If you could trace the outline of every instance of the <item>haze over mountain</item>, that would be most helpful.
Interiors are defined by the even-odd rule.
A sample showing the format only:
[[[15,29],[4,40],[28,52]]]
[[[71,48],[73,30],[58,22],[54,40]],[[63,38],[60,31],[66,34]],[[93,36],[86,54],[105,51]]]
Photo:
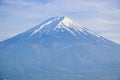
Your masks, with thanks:
[[[120,45],[108,40],[101,36],[85,28],[74,21],[66,17],[52,17],[40,24],[27,31],[20,34],[12,38],[6,40],[0,43],[0,78],[3,80],[5,79],[10,80],[119,80],[120,78]]]

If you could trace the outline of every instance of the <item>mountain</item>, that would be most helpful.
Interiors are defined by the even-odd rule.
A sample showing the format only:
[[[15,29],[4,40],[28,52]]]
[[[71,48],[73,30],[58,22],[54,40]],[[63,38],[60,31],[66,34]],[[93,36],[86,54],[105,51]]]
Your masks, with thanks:
[[[20,34],[16,36],[6,40],[0,43],[0,80],[119,80],[120,78],[120,45],[108,40],[101,36],[85,28],[74,21],[66,17],[52,17],[40,24],[27,31]]]

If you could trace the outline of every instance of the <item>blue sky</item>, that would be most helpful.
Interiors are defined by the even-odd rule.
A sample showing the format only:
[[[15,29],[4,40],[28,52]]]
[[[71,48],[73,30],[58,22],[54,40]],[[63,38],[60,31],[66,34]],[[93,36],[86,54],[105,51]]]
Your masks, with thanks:
[[[14,36],[31,28],[39,24],[43,21],[50,17],[57,16],[66,16],[76,21],[80,24],[93,31],[107,38],[108,39],[120,44],[120,5],[120,0],[0,0],[0,41],[1,41]]]

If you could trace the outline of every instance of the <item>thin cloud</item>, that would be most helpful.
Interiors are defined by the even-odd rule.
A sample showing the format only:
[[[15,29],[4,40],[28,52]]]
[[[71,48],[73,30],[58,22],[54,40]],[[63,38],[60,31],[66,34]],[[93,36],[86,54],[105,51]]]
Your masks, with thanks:
[[[120,24],[120,21],[114,21],[116,20],[112,21],[114,20],[109,20],[97,18],[96,20],[104,24]]]

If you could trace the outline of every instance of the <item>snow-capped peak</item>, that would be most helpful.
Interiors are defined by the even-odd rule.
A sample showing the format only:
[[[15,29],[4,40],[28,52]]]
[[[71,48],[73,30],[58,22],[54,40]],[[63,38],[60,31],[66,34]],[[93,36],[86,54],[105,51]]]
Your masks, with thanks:
[[[33,31],[32,35],[37,34],[35,33],[45,32],[43,33],[48,33],[52,31],[56,31],[60,30],[65,29],[74,35],[76,34],[70,29],[74,29],[76,31],[80,30],[81,31],[83,30],[81,28],[83,27],[81,27],[76,23],[72,20],[67,17],[54,17],[52,18],[51,18],[44,22],[40,25],[39,24],[39,28]]]
[[[78,24],[74,21],[71,19],[67,17],[53,17],[49,19],[44,22],[38,26],[38,28],[34,30],[31,34],[31,36],[37,33],[43,33],[50,34],[52,32],[59,32],[57,31],[62,32],[66,30],[72,34],[72,35],[77,36],[77,34],[81,33],[81,32],[87,35],[89,33],[92,35],[99,37],[101,36],[97,35],[94,33],[90,31]]]

